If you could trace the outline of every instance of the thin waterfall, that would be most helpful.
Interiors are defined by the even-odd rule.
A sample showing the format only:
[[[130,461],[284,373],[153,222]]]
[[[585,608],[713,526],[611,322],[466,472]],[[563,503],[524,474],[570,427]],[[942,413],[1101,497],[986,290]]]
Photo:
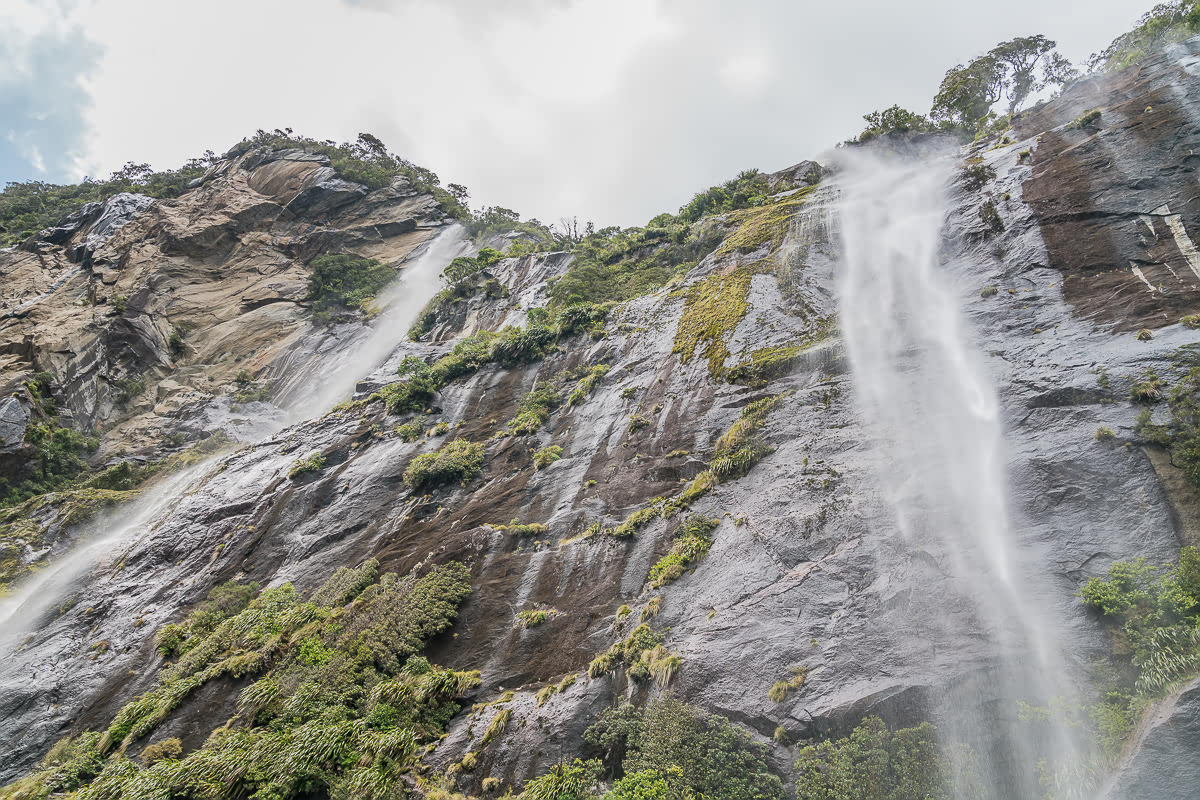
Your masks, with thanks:
[[[984,673],[948,689],[937,715],[944,743],[956,764],[956,797],[977,797],[979,783],[987,787],[985,796],[1042,797],[1038,782],[1056,767],[1037,766],[1042,759],[1053,765],[1080,763],[1076,743],[1065,732],[1038,737],[1018,718],[1017,701],[1046,706],[1066,694],[1064,665],[1047,604],[1036,599],[1047,594],[1034,569],[1020,561],[1008,504],[1005,452],[997,393],[959,303],[953,277],[939,267],[950,160],[912,161],[860,153],[842,155],[841,194],[836,210],[842,253],[839,316],[858,403],[880,451],[880,483],[906,545],[933,553],[966,614],[953,614],[929,602],[928,609],[950,641],[986,641]],[[1055,796],[1064,798],[1083,790],[1063,786]]]
[[[298,392],[282,401],[287,422],[294,423],[319,416],[338,401],[352,394],[357,382],[380,365],[403,340],[417,315],[439,289],[441,272],[457,256],[471,251],[460,225],[442,232],[375,300],[381,310],[366,333],[353,340],[348,348],[336,348],[313,358]],[[41,626],[47,613],[63,605],[88,576],[112,554],[123,552],[128,544],[148,533],[206,475],[214,459],[210,458],[154,485],[136,501],[91,523],[70,552],[33,574],[12,593],[0,599],[0,654],[20,645],[20,636]],[[267,438],[280,430],[284,422],[275,407],[262,403],[262,418],[255,427],[257,441]]]

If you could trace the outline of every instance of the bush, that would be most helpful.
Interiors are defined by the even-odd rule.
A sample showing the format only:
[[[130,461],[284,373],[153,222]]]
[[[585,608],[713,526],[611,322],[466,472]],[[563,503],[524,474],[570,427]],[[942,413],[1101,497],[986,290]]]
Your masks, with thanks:
[[[1096,430],[1095,437],[1096,441],[1103,442],[1108,442],[1113,440],[1116,436],[1115,432],[1110,428],[1102,425]]]
[[[1091,110],[1082,114],[1069,123],[1068,127],[1074,129],[1083,129],[1099,119],[1102,115],[1101,111],[1097,110]]]
[[[782,783],[768,768],[766,746],[754,742],[748,734],[724,717],[709,715],[674,698],[663,698],[650,701],[643,710],[627,705],[609,709],[585,732],[585,741],[600,752],[608,766],[630,779],[651,771],[668,784],[670,797],[700,796],[728,800],[782,800],[784,793]],[[642,783],[655,784],[657,779],[646,776],[630,781],[635,785]],[[614,788],[628,785],[619,781]]]
[[[535,433],[549,417],[551,413],[562,405],[563,399],[557,388],[552,384],[543,384],[523,397],[519,404],[517,414],[504,430],[505,435],[525,435]]]
[[[365,311],[371,301],[379,291],[396,277],[396,271],[373,259],[358,258],[350,255],[326,255],[315,258],[310,265],[311,273],[309,278],[307,298],[312,301],[314,312],[324,314],[338,307],[353,308]]]
[[[998,295],[998,288],[994,286],[989,286],[980,291],[980,296],[985,299]]]
[[[305,458],[298,460],[291,468],[288,473],[288,477],[293,480],[305,474],[318,471],[323,467],[325,460],[323,455],[319,453],[314,453]]]
[[[182,744],[180,738],[170,738],[148,746],[142,752],[141,757],[144,765],[149,766],[164,759],[178,759],[182,752]]]
[[[601,766],[595,761],[584,761],[576,759],[573,764],[558,763],[544,776],[528,780],[521,795],[522,800],[589,800],[594,797]]]
[[[933,124],[924,116],[893,105],[883,111],[876,111],[862,117],[868,124],[867,128],[859,135],[857,141],[866,142],[878,136],[892,133],[927,132],[934,129]]]
[[[952,796],[950,764],[939,754],[934,727],[927,722],[915,727],[890,731],[880,719],[872,716],[863,720],[848,737],[803,748],[795,767],[798,773],[796,800],[824,800],[835,797],[850,800],[906,800],[911,797],[926,800],[949,800]]]
[[[562,447],[555,445],[551,445],[536,452],[533,457],[534,464],[536,469],[540,470],[545,468],[562,458]]]
[[[422,488],[435,486],[457,481],[464,482],[480,474],[484,458],[484,446],[461,439],[455,439],[434,452],[421,455],[413,459],[403,474],[404,481],[414,490]]]

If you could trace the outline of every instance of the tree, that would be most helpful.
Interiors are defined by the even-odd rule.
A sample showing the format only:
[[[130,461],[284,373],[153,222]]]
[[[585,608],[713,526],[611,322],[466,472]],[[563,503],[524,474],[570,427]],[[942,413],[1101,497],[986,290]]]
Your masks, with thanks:
[[[1000,44],[965,66],[960,65],[948,71],[935,97],[932,112],[932,117],[973,130],[990,113],[992,106],[1005,96],[1009,99],[1008,114],[1016,113],[1031,94],[1051,85],[1062,85],[1078,76],[1069,61],[1054,51],[1056,43],[1040,35],[1016,38]],[[1040,61],[1042,66],[1040,80],[1035,72]]]
[[[1140,18],[1134,28],[1115,39],[1106,49],[1090,57],[1088,65],[1089,70],[1106,72],[1122,69],[1138,61],[1163,46],[1186,38],[1200,30],[1200,3],[1196,0],[1173,0],[1156,6]]]
[[[924,116],[895,105],[882,111],[877,111],[864,115],[863,119],[868,123],[868,127],[858,136],[858,141],[863,142],[880,135],[891,133],[924,132],[933,129],[930,121]]]

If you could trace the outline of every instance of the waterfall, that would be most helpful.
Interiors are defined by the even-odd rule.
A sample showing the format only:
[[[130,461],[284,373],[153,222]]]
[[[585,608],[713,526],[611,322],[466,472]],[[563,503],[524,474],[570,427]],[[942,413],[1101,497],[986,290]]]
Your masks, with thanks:
[[[1032,566],[1021,563],[1007,498],[1006,461],[998,396],[960,304],[952,276],[940,268],[939,256],[951,163],[943,158],[912,161],[859,153],[843,154],[837,215],[842,253],[839,318],[851,367],[857,402],[880,451],[880,483],[904,545],[931,553],[948,578],[958,614],[936,601],[926,603],[950,641],[967,642],[984,637],[988,654],[983,673],[956,687],[939,687],[947,692],[935,714],[947,753],[956,761],[956,798],[976,797],[964,776],[973,771],[996,797],[1042,797],[1039,780],[1063,764],[1079,764],[1078,746],[1065,731],[1037,738],[1017,716],[1018,701],[1045,706],[1068,694],[1049,604],[1037,599],[1049,595]],[[1060,787],[1055,797],[1072,796],[1068,787]],[[1042,758],[1052,767],[1036,767]]]
[[[279,402],[286,412],[286,421],[275,406],[262,403],[260,417],[245,426],[255,431],[255,442],[276,434],[285,422],[294,423],[319,416],[338,401],[352,394],[357,382],[379,366],[406,337],[410,325],[439,288],[441,273],[453,258],[471,250],[460,225],[441,233],[375,300],[381,310],[367,329],[353,337],[347,345],[309,354],[293,390]],[[20,645],[20,636],[43,625],[47,613],[66,604],[74,591],[105,562],[106,556],[124,551],[127,545],[149,532],[207,473],[214,459],[208,459],[152,486],[138,500],[89,524],[79,537],[79,543],[70,552],[33,574],[9,596],[0,598],[0,654]]]

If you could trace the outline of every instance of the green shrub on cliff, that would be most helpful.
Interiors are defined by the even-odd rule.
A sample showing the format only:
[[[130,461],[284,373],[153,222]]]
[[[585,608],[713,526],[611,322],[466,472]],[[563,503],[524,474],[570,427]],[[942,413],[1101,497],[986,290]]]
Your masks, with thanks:
[[[1183,471],[1193,486],[1200,488],[1200,367],[1194,368],[1166,393],[1170,420],[1164,425],[1151,424],[1150,409],[1143,410],[1135,425],[1135,431],[1147,440],[1166,447],[1170,450],[1172,462]],[[1162,396],[1162,383],[1152,374],[1131,390],[1131,399],[1150,402]]]
[[[396,277],[396,271],[373,259],[358,258],[350,255],[326,255],[315,258],[310,265],[311,273],[309,278],[307,298],[312,301],[314,311],[318,314],[325,314],[338,307],[353,308],[365,311],[370,302],[380,290]]]
[[[796,786],[796,800],[906,800],[911,797],[926,800],[948,800],[952,797],[950,765],[939,751],[934,727],[928,723],[892,731],[876,716],[863,720],[848,737],[802,748],[795,767],[799,775]]]
[[[1118,37],[1099,53],[1092,56],[1089,62],[1089,69],[1106,72],[1123,69],[1151,55],[1161,47],[1188,38],[1200,30],[1200,3],[1195,0],[1173,0],[1155,6],[1138,20],[1134,28]]]
[[[753,741],[747,733],[724,717],[706,714],[701,710],[674,698],[651,700],[643,709],[628,704],[606,710],[585,733],[585,741],[601,754],[606,768],[621,777],[613,787],[624,792],[610,797],[640,797],[628,792],[632,784],[644,783],[653,786],[665,781],[669,788],[668,797],[705,797],[726,800],[781,800],[784,796],[782,782],[768,769],[766,747]]]
[[[413,490],[427,488],[454,482],[464,482],[478,475],[482,470],[484,455],[484,446],[461,439],[455,439],[434,452],[418,456],[411,461],[403,475],[405,481]]]
[[[128,797],[295,798],[313,795],[386,799],[406,794],[402,776],[414,768],[424,746],[436,741],[459,706],[456,699],[479,683],[479,672],[457,672],[436,667],[417,655],[426,640],[449,626],[470,589],[466,567],[453,562],[421,576],[377,575],[375,561],[354,570],[340,570],[307,601],[289,583],[264,591],[245,608],[194,634],[191,647],[161,672],[159,686],[122,707],[103,734],[91,733],[58,744],[35,772],[8,790],[26,798],[78,791],[77,798]],[[202,686],[222,677],[254,678],[239,694],[235,720],[215,728],[202,745],[180,759],[172,746],[162,759],[151,749],[140,766],[124,753],[153,731]],[[217,594],[214,604],[240,603],[243,594],[237,589]]]

